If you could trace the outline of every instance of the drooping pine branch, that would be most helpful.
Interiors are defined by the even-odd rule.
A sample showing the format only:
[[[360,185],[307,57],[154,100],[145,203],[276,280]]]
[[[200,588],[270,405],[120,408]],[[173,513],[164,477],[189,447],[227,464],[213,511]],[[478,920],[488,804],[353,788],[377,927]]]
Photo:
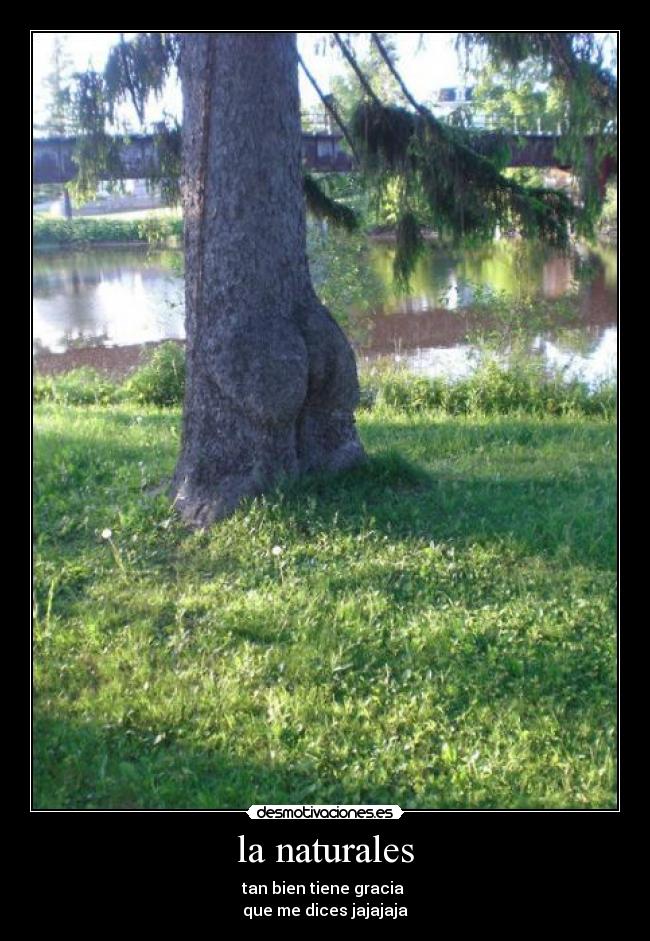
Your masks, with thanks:
[[[130,99],[140,122],[144,122],[144,108],[150,95],[160,96],[164,89],[165,83],[178,57],[178,46],[176,38],[173,34],[156,32],[137,34],[134,38],[126,41],[123,36],[117,46],[113,48],[109,54],[104,72],[111,122],[114,118],[114,106]]]
[[[353,118],[352,129],[364,158],[364,169],[378,181],[378,186],[389,177],[401,179],[404,198],[400,209],[403,222],[397,226],[399,266],[402,278],[414,256],[413,197],[416,192],[424,199],[434,225],[440,234],[456,240],[460,238],[491,239],[497,226],[504,230],[516,229],[528,237],[537,237],[557,246],[565,246],[568,238],[568,227],[575,214],[571,201],[564,194],[541,188],[528,188],[502,175],[493,161],[473,150],[464,132],[441,124],[424,108],[423,113],[366,102],[359,105]]]
[[[617,109],[617,85],[615,77],[607,70],[602,67],[594,34],[583,32],[464,32],[459,34],[459,42],[469,54],[476,47],[485,47],[496,65],[518,66],[531,56],[540,59],[550,66],[553,77],[562,83],[568,93],[572,84],[578,84],[590,96],[593,113],[599,112],[609,120],[615,118]]]
[[[119,140],[106,132],[106,127],[109,107],[103,75],[93,71],[75,74],[76,84],[74,92],[74,110],[76,118],[77,137],[73,160],[78,166],[78,171],[75,179],[70,188],[75,198],[82,200],[89,199],[96,193],[99,181],[102,176],[118,178],[122,177],[122,167],[119,152]]]
[[[303,184],[306,202],[308,210],[317,218],[329,221],[333,224],[350,232],[355,231],[359,226],[359,221],[355,212],[349,207],[333,199],[326,194],[315,179],[309,173],[303,173]]]
[[[129,51],[124,38],[124,33],[120,33],[120,41],[117,49],[119,50],[123,73],[123,78],[130,94],[132,103],[141,124],[144,123],[144,101],[141,95],[136,92],[130,72]]]
[[[413,107],[417,111],[421,113],[426,110],[411,94],[394,64],[377,33],[373,32],[371,34],[372,40],[385,63],[398,84],[405,98]]]
[[[617,125],[618,93],[616,77],[603,64],[595,35],[591,33],[565,32],[474,32],[459,34],[459,44],[464,46],[468,56],[477,47],[486,48],[494,65],[516,69],[530,59],[540,60],[548,66],[551,82],[560,92],[565,108],[563,123],[564,130],[557,149],[558,157],[572,166],[580,182],[582,206],[577,219],[577,228],[588,236],[600,214],[605,194],[599,172],[604,160],[615,161],[617,149]]]
[[[96,193],[99,180],[103,177],[118,179],[123,175],[119,153],[121,140],[106,129],[116,123],[116,106],[126,101],[131,101],[141,124],[144,120],[145,104],[150,94],[161,95],[166,81],[178,57],[178,41],[172,33],[142,33],[127,41],[122,33],[120,43],[110,51],[103,74],[91,71],[77,74],[74,101],[77,130],[77,142],[74,159],[78,166],[78,173],[72,188],[77,198],[89,199]],[[178,201],[178,175],[180,167],[180,153],[178,138],[173,129],[167,134],[160,129],[155,137],[159,169],[154,179],[160,183],[165,201]]]
[[[381,101],[373,90],[370,82],[361,69],[352,51],[342,38],[338,32],[334,32],[333,34],[336,41],[344,56],[355,73],[366,95],[377,105],[381,105]]]

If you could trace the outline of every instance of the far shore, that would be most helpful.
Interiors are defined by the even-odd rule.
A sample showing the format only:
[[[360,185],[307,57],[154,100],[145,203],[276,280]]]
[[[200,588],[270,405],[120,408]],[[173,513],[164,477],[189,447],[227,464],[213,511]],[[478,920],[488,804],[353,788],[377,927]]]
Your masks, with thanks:
[[[106,347],[98,346],[71,348],[61,353],[53,353],[48,351],[36,352],[33,358],[33,372],[42,375],[57,375],[82,367],[91,367],[115,379],[123,379],[144,363],[151,350],[163,342],[171,342],[167,340],[163,340],[131,345]],[[185,340],[172,340],[180,345],[184,345]]]

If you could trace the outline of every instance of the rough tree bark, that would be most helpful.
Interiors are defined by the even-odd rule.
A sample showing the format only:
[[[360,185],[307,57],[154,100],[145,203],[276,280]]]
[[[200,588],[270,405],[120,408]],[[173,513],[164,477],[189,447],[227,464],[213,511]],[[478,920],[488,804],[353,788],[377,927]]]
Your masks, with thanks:
[[[182,446],[171,489],[176,505],[186,522],[202,528],[230,513],[242,498],[262,492],[279,479],[315,470],[342,470],[364,458],[352,415],[359,398],[355,356],[344,334],[313,292],[307,261],[301,165],[301,133],[295,33],[196,33],[183,36],[180,67],[184,100],[183,134],[187,360],[187,379]]]

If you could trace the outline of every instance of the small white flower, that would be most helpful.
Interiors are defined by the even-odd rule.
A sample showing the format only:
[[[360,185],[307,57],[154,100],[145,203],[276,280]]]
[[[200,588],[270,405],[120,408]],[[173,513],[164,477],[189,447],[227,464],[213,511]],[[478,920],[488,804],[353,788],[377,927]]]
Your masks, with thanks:
[[[102,531],[101,535],[102,539],[107,540],[111,539],[112,535],[112,533],[111,529],[107,528],[106,528]]]
[[[279,556],[282,554],[283,550],[282,546],[277,545],[273,547],[271,551],[274,556]]]

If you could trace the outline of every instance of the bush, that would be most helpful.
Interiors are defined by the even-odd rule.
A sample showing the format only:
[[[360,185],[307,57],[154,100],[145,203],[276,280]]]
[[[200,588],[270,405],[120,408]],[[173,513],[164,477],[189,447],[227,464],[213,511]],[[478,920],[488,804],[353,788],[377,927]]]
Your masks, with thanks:
[[[89,367],[82,367],[63,374],[52,376],[36,376],[34,382],[34,402],[51,401],[59,404],[74,405],[97,404],[108,404],[117,401],[121,398],[120,391],[116,384],[104,376],[96,370]]]
[[[137,230],[140,237],[149,244],[156,245],[163,244],[171,239],[182,235],[182,219],[178,218],[166,218],[154,216],[149,216],[137,221]]]
[[[37,218],[33,219],[33,242],[35,246],[48,246],[82,244],[95,241],[106,242],[130,242],[137,241],[150,244],[159,244],[182,234],[182,218],[164,218],[151,216],[140,219],[126,219],[122,220],[101,218],[45,219]]]
[[[507,367],[489,358],[469,377],[457,380],[417,376],[404,369],[376,366],[361,373],[361,396],[360,407],[367,409],[383,405],[408,412],[436,409],[451,414],[501,414],[517,412],[539,415],[556,415],[579,414],[609,417],[615,415],[617,395],[615,383],[607,383],[596,389],[591,389],[584,383],[577,381],[566,382],[561,376],[547,376],[537,364],[515,364]]]
[[[565,382],[560,375],[548,377],[536,364],[504,366],[493,360],[487,360],[473,375],[461,380],[423,377],[410,373],[406,369],[376,365],[361,371],[360,408],[368,410],[385,406],[406,412],[437,410],[453,415],[522,413],[541,416],[584,415],[610,418],[616,415],[617,392],[615,383],[606,383],[593,390],[580,381]],[[107,404],[124,401],[167,407],[180,405],[184,399],[185,379],[185,350],[180,344],[169,341],[155,348],[148,361],[120,386],[93,369],[85,367],[57,376],[35,376],[34,397],[35,402],[47,400],[63,404]]]
[[[141,403],[162,406],[170,406],[182,403],[185,389],[185,351],[179,344],[170,341],[162,344],[154,350],[148,362],[131,376],[124,385],[124,394],[126,398]]]

